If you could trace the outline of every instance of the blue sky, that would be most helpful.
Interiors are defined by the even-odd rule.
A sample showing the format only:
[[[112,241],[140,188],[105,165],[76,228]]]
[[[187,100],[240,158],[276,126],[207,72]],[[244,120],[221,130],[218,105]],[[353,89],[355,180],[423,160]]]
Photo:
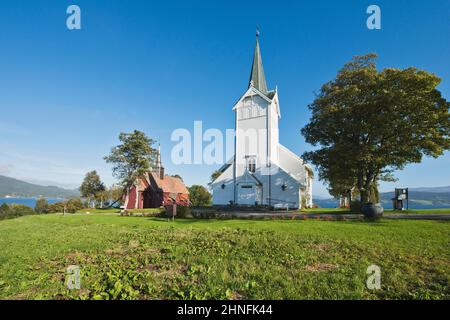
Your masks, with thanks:
[[[379,67],[417,67],[435,73],[443,79],[439,87],[445,98],[450,99],[450,0],[420,1],[301,1],[142,1],[30,1],[2,1],[0,13],[0,174],[40,182],[53,182],[72,187],[79,185],[86,171],[96,169],[107,184],[114,183],[110,168],[102,159],[116,143],[119,132],[138,129],[161,141],[163,162],[168,173],[182,175],[187,184],[206,184],[212,171],[220,165],[175,165],[170,162],[170,152],[175,143],[170,141],[171,132],[177,128],[193,129],[194,120],[203,120],[203,128],[234,128],[232,105],[247,88],[254,44],[255,24],[260,25],[262,54],[269,87],[278,86],[281,102],[280,142],[298,154],[311,149],[299,132],[310,117],[307,107],[322,84],[335,76],[338,69],[353,56],[373,52],[379,53]],[[450,184],[450,153],[438,159],[426,159],[420,164],[410,165],[396,176],[400,179],[395,183],[383,183],[381,189],[386,192],[397,186],[438,186]],[[82,14],[82,30],[69,31],[66,27],[66,8],[71,4],[79,4]],[[368,30],[366,26],[366,8],[372,4],[380,5],[382,15],[382,30]],[[315,189],[317,195],[326,195],[325,188],[317,181]]]

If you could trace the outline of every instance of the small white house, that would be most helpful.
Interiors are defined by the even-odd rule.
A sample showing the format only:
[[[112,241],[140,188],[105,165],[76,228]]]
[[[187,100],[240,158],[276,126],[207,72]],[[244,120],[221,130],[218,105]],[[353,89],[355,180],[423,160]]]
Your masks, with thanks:
[[[268,91],[262,61],[259,43],[257,36],[252,69],[248,89],[234,106],[236,128],[235,149],[235,156],[219,169],[221,175],[212,183],[213,205],[224,205],[233,204],[245,206],[264,205],[279,207],[298,208],[303,206],[312,207],[312,189],[313,171],[301,158],[279,143],[279,133],[278,124],[281,117],[278,93],[277,89]]]

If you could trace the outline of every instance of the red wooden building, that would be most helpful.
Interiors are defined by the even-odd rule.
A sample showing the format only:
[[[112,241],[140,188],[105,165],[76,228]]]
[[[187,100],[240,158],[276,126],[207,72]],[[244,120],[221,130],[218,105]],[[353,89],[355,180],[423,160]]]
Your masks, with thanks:
[[[125,209],[133,209],[156,208],[176,203],[177,205],[186,206],[190,205],[189,198],[189,193],[183,181],[179,178],[166,175],[165,176],[164,169],[161,164],[160,156],[158,151],[158,158],[156,168],[150,172],[139,178],[129,187],[124,197],[124,205]]]

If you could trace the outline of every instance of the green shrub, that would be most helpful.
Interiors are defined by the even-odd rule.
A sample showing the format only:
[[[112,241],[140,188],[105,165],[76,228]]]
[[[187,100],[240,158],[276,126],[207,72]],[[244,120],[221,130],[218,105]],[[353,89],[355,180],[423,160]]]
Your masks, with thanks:
[[[55,202],[57,203],[50,204],[48,207],[49,214],[50,213],[60,213],[64,212],[65,202]]]
[[[194,206],[207,206],[212,204],[212,196],[210,192],[204,187],[200,185],[194,185],[188,188],[189,192],[189,199],[193,207]]]
[[[93,214],[94,213],[120,213],[121,211],[121,209],[119,208],[109,208],[97,209],[87,208],[83,208],[83,209],[76,211],[79,213],[88,213],[88,212]]]
[[[48,212],[51,213],[64,213],[62,212],[71,213],[75,213],[85,207],[84,204],[80,198],[74,198],[67,201],[63,201],[48,205]]]
[[[0,208],[0,220],[3,219],[9,219],[28,215],[32,215],[36,213],[35,212],[31,207],[24,205],[18,204],[6,205],[8,204],[3,204]]]
[[[160,208],[155,208],[135,209],[126,209],[121,212],[122,217],[123,216],[140,216],[153,217],[164,216],[164,215],[166,211],[164,207],[158,207]]]
[[[1,219],[5,219],[9,216],[10,212],[10,208],[8,204],[4,203],[0,206],[0,221]]]
[[[66,204],[66,212],[71,213],[75,213],[79,210],[83,209],[84,207],[82,200],[79,198],[74,198],[69,200],[68,200]]]
[[[31,215],[35,214],[35,213],[34,209],[28,206],[20,204],[12,204],[11,206],[11,210],[15,216],[20,216]]]
[[[181,218],[191,218],[192,216],[191,209],[189,207],[185,206],[177,206],[177,210],[176,217]]]
[[[39,198],[36,202],[35,207],[34,209],[36,213],[40,214],[44,214],[49,212],[49,205],[46,199],[44,198]]]

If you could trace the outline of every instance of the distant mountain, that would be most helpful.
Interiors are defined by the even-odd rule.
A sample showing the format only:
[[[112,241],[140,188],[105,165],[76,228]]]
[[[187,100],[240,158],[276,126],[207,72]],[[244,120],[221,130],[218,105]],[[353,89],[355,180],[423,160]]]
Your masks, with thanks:
[[[410,188],[409,191],[409,208],[416,209],[446,208],[450,208],[450,192],[445,192],[440,188]],[[388,208],[392,208],[392,199],[394,196],[394,192],[388,192],[384,193],[381,193],[380,196],[381,201],[384,207]],[[436,189],[439,191],[435,192],[415,191],[423,189],[429,190]]]
[[[437,187],[433,188],[409,188],[409,208],[414,209],[421,209],[444,208],[450,208],[450,187]],[[314,198],[312,202],[323,208],[334,208],[338,206],[338,201],[335,199],[329,198],[331,199]],[[380,193],[381,202],[386,209],[392,209],[392,199],[394,196],[394,191],[390,192]]]
[[[450,193],[450,186],[444,186],[440,187],[423,187],[413,188],[409,188],[409,191],[418,191],[423,192],[442,193]]]
[[[18,179],[32,184],[33,184],[41,186],[54,186],[65,189],[74,190],[78,188],[80,184],[78,183],[62,183],[50,180],[45,180],[26,178],[28,179]]]
[[[26,182],[12,178],[0,175],[0,197],[10,196],[17,197],[48,197],[67,198],[79,196],[79,192],[76,190],[69,190],[54,186],[42,186]]]
[[[339,200],[331,198],[325,199],[321,197],[313,197],[313,203],[321,208],[334,208],[338,207]]]

